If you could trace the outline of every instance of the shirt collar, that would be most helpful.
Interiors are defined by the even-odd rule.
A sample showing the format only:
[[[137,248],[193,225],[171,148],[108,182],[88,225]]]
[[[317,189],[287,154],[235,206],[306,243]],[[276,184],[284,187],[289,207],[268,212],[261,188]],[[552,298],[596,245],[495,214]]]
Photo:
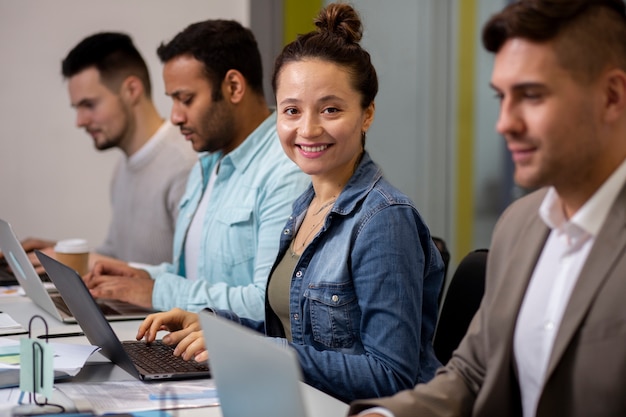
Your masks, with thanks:
[[[354,211],[360,202],[367,196],[370,191],[378,182],[382,177],[382,171],[374,162],[367,151],[364,151],[362,158],[354,173],[350,178],[338,197],[331,210],[333,212],[345,215]],[[304,212],[316,194],[311,183],[306,191],[299,197],[296,200],[293,205],[294,213],[300,214]]]
[[[565,216],[562,207],[559,196],[554,188],[550,187],[540,207],[539,212],[541,219],[552,229],[557,229],[566,230],[569,224],[581,229],[593,236],[597,236],[608,215],[610,209],[620,191],[626,181],[626,159],[620,165],[592,196],[574,215],[569,221]]]
[[[174,125],[167,119],[146,143],[139,149],[128,158],[128,163],[132,165],[140,164],[145,160],[151,158],[152,151],[168,136],[171,129],[175,129]]]
[[[223,157],[222,165],[232,164],[234,168],[244,170],[256,157],[256,148],[259,142],[269,135],[276,132],[275,128],[276,126],[277,117],[275,112],[273,112],[235,149]]]

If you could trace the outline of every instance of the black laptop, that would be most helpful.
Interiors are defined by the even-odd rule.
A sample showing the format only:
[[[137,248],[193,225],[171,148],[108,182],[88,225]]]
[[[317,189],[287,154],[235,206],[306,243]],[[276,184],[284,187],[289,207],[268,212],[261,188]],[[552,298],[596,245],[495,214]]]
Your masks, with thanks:
[[[210,373],[207,363],[199,363],[192,360],[186,361],[180,357],[173,355],[174,347],[166,345],[158,341],[148,344],[142,341],[120,341],[78,273],[65,265],[39,251],[35,251],[37,257],[60,293],[91,344],[100,347],[103,355],[135,377],[141,380],[155,380],[184,379],[204,377],[209,379]]]

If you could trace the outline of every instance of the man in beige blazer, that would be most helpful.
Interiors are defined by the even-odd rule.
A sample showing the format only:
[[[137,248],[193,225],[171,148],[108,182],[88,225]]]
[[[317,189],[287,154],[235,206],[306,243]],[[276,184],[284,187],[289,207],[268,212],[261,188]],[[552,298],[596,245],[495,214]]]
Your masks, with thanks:
[[[515,164],[515,180],[520,186],[539,190],[519,200],[506,210],[495,227],[487,268],[486,290],[483,302],[458,350],[432,381],[388,398],[354,402],[349,413],[364,416],[526,416],[626,416],[626,15],[623,0],[520,0],[490,19],[483,30],[483,43],[495,56],[491,83],[501,102],[497,129],[504,137]]]

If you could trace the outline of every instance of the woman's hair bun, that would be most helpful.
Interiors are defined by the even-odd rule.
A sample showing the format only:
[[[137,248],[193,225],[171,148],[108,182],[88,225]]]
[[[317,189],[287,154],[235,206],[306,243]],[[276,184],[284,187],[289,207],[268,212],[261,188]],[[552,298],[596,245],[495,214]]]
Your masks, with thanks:
[[[314,22],[318,32],[322,33],[326,32],[342,38],[347,42],[352,43],[359,43],[362,37],[363,30],[360,18],[354,8],[347,4],[337,3],[332,3],[322,10]]]

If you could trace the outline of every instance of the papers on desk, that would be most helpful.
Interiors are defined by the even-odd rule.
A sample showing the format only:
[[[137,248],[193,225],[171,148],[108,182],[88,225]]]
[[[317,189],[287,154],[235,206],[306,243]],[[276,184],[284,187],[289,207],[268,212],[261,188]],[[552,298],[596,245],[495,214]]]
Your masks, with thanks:
[[[0,286],[0,297],[15,297],[19,296],[24,295],[22,287],[18,285],[13,285],[9,286]]]
[[[62,374],[69,376],[73,376],[77,374],[83,366],[86,360],[94,353],[101,349],[96,346],[86,345],[57,343],[49,342],[54,351],[53,369],[56,375]],[[20,373],[14,372],[20,368],[19,358],[20,340],[4,339],[0,339],[0,386],[11,386],[19,384],[19,378],[15,378]]]
[[[212,379],[196,379],[198,380],[171,381],[156,383],[146,383],[138,380],[126,381],[113,381],[94,383],[75,383],[69,382],[56,385],[56,388],[71,400],[78,411],[90,411],[96,414],[104,414],[126,412],[204,407],[219,405],[216,388]]]
[[[14,388],[10,389],[0,389],[0,417],[3,417],[13,415],[13,407],[19,406],[21,393],[18,388]],[[145,417],[172,417],[173,415],[168,412],[157,410],[151,410],[149,411],[143,411],[128,413],[127,412],[120,414],[108,414],[108,417],[122,416]],[[79,412],[75,413],[69,412],[71,413],[51,414],[47,414],[50,416],[67,417],[65,416],[82,417],[99,416],[99,414],[95,414],[91,412]],[[66,408],[71,408],[71,404],[63,404]],[[43,402],[43,397],[39,399]]]
[[[21,325],[13,319],[10,315],[6,313],[0,312],[0,335],[9,335],[26,334],[27,330]]]

